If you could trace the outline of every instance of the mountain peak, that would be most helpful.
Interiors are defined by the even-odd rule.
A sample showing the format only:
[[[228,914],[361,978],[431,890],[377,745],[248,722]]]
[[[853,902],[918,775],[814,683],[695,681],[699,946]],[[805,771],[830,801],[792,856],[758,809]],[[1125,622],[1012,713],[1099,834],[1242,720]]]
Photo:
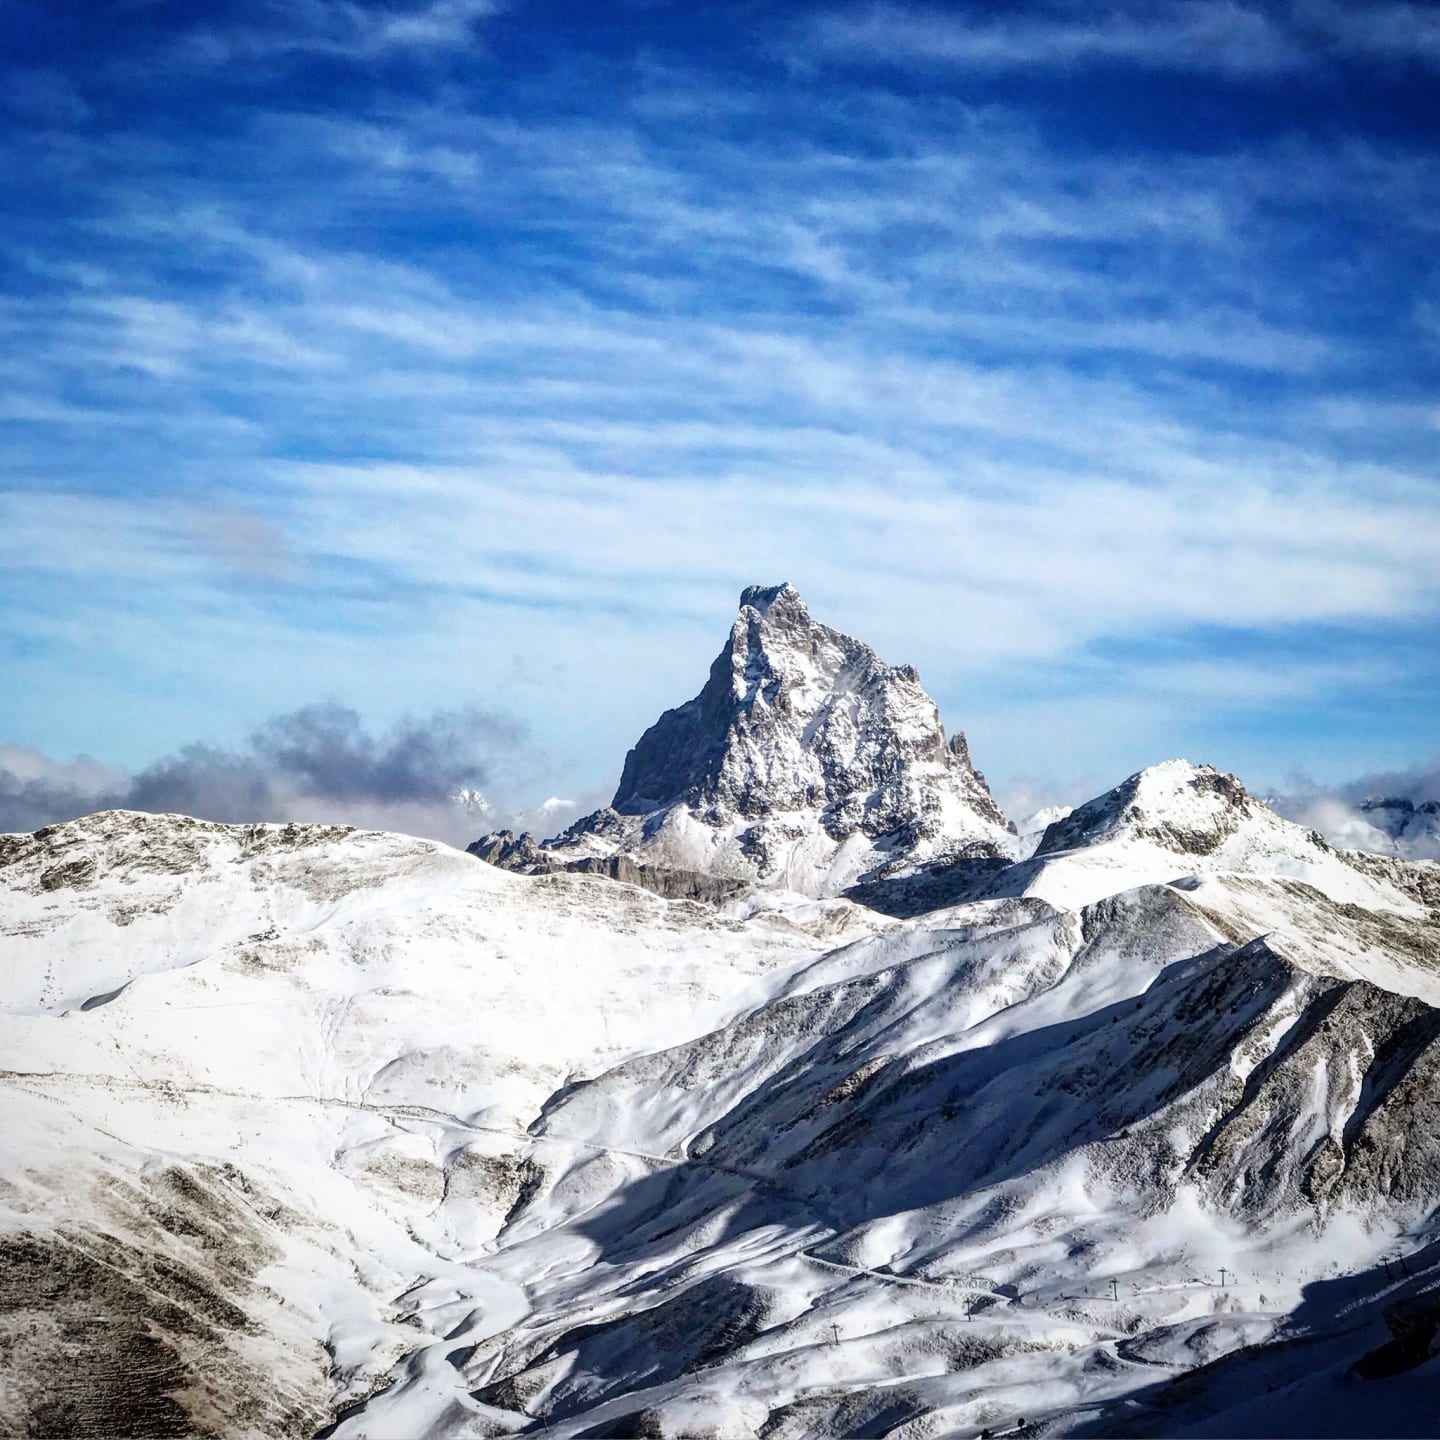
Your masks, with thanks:
[[[545,846],[551,857],[568,863],[622,853],[639,862],[731,879],[764,881],[815,893],[832,893],[848,884],[947,858],[1010,854],[1014,838],[959,734],[947,740],[937,709],[912,666],[888,666],[860,641],[813,620],[794,585],[746,587],[727,643],[712,665],[706,684],[694,698],[660,716],[629,751],[612,804]]]
[[[1048,828],[1036,852],[1039,857],[1128,835],[1147,839],[1172,850],[1194,855],[1209,854],[1219,848],[1247,820],[1268,809],[1251,798],[1239,778],[1208,765],[1196,765],[1184,759],[1171,759],[1136,772],[1119,785],[1080,806]]]
[[[1285,819],[1250,794],[1238,778],[1212,766],[1172,760],[1146,768],[1049,825],[1032,857],[996,879],[990,891],[998,895],[1024,894],[1066,907],[1086,904],[1138,884],[1171,883],[1228,873],[1301,882],[1337,902],[1402,909],[1408,904],[1400,888],[1366,873],[1369,868],[1331,847],[1317,832]]]
[[[809,611],[797,589],[787,581],[775,586],[752,585],[745,588],[740,597],[740,610],[751,609],[766,618],[776,609],[785,617],[809,622]]]

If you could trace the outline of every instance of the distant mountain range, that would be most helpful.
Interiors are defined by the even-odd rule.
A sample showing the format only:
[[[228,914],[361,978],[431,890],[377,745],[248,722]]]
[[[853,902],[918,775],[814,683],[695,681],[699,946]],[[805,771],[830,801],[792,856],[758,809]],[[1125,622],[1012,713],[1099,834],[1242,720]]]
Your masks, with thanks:
[[[341,827],[220,824],[115,811],[0,839],[0,1029],[6,1126],[0,1157],[0,1418],[7,1433],[39,1435],[724,1437],[1433,1434],[1440,1430],[1440,1129],[1440,864],[1340,849],[1255,799],[1235,776],[1177,759],[1143,769],[1085,804],[1012,827],[911,670],[814,621],[792,587],[747,589],[726,645],[696,698],[661,716],[630,752],[613,803],[550,841],[500,831],[470,849]],[[1401,839],[1434,814],[1380,801],[1367,813]]]
[[[1401,796],[1373,796],[1362,799],[1357,808],[1368,822],[1393,842],[1393,852],[1402,855],[1424,851],[1431,854],[1440,853],[1440,800],[1417,801]]]

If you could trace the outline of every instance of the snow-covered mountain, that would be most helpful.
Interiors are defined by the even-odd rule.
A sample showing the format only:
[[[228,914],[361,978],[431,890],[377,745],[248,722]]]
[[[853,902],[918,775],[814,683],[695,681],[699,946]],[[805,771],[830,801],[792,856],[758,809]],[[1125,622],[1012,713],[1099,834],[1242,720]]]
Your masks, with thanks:
[[[1034,853],[1051,825],[1072,813],[1074,805],[1052,805],[1043,807],[1014,821],[1019,843],[1019,858],[1027,858]]]
[[[590,853],[600,874],[570,873],[566,846],[540,848],[544,873],[509,873],[439,844],[330,826],[224,825],[114,811],[0,841],[0,1254],[0,1431],[26,1435],[389,1436],[721,1437],[1434,1433],[1440,1327],[1440,865],[1342,851],[1268,810],[1231,775],[1178,760],[1151,767],[1049,824],[1028,859],[995,855],[1009,833],[977,798],[916,682],[856,647],[841,681],[840,645],[783,592],[748,592],[732,645],[700,698],[662,718],[631,755],[614,812],[630,847]],[[772,868],[719,869],[773,793],[801,832]],[[646,848],[648,822],[713,829],[688,872]],[[616,881],[623,864],[662,870],[679,900]],[[755,634],[757,688],[735,700],[735,660]],[[834,887],[853,873],[852,897],[807,898],[782,882]],[[889,821],[938,813],[945,824],[928,835]],[[962,824],[936,795],[971,798]]]
[[[729,639],[698,696],[662,715],[629,752],[612,805],[575,823],[552,841],[500,831],[476,842],[471,852],[509,869],[531,874],[564,868],[598,871],[641,882],[652,878],[666,893],[725,894],[756,882],[810,895],[835,895],[855,883],[872,882],[959,858],[1013,856],[1017,841],[957,732],[948,742],[937,711],[912,667],[886,665],[864,644],[812,620],[796,589],[783,585],[745,589]]]
[[[1078,905],[1116,889],[1120,880],[1132,884],[1169,880],[1175,876],[1241,872],[1258,876],[1288,877],[1314,886],[1332,899],[1365,903],[1375,897],[1371,881],[1317,832],[1284,819],[1248,793],[1236,776],[1178,759],[1141,770],[1110,791],[1078,807],[1048,827],[1030,859],[1004,871],[990,884],[990,893],[1035,893],[1057,904]]]

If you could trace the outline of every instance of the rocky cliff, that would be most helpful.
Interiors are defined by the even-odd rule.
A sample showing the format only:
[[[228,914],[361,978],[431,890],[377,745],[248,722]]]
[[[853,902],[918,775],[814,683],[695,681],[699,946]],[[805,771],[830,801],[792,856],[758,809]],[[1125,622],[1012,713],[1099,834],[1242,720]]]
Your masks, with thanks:
[[[936,708],[913,667],[887,665],[865,644],[814,620],[794,586],[746,588],[726,644],[696,697],[662,715],[629,751],[613,802],[551,841],[502,832],[477,841],[470,851],[495,864],[529,873],[560,869],[596,869],[596,861],[624,858],[632,877],[664,889],[669,871],[717,882],[722,891],[748,884],[778,886],[817,896],[949,861],[1013,856],[1017,839],[971,761],[963,734],[947,739]],[[684,893],[699,894],[707,888],[694,878],[683,883]]]

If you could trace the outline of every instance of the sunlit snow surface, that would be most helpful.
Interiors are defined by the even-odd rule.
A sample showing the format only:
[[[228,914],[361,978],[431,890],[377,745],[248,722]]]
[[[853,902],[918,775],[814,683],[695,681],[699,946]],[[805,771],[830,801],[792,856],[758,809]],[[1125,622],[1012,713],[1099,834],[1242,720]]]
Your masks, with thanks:
[[[1366,1380],[1349,1367],[1391,1342],[1396,1300],[1426,1314],[1428,1220],[1439,1191],[1436,867],[1354,861],[1178,761],[1061,818],[1027,860],[964,904],[904,921],[841,900],[736,902],[719,910],[580,875],[514,877],[439,845],[389,835],[111,814],[0,842],[5,1115],[0,1200],[6,1234],[3,1417],[20,1432],[311,1435],[339,1416],[336,1435],[966,1435],[1024,1425],[1028,1433],[1389,1434],[1440,1432],[1428,1338]]]

